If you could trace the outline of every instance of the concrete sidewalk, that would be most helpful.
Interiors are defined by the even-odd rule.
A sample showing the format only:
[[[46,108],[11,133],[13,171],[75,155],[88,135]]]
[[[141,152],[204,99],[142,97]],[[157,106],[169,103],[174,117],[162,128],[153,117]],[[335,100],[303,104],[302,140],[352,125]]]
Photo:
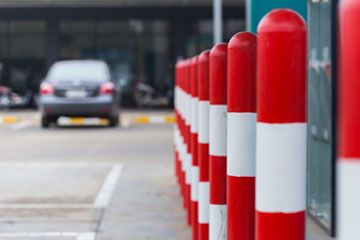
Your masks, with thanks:
[[[336,238],[332,238],[327,235],[324,231],[317,226],[318,225],[314,223],[313,220],[309,219],[307,219],[307,240],[333,240]]]

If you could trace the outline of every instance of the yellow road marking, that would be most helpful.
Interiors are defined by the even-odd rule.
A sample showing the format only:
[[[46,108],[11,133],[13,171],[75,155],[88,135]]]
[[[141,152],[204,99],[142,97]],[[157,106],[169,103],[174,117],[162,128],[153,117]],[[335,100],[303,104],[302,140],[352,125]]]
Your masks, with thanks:
[[[171,124],[175,123],[175,116],[167,116],[165,117],[165,121],[167,124]]]
[[[72,117],[74,118],[70,118],[70,124],[82,125],[85,124],[85,118],[81,117]]]
[[[155,116],[138,116],[134,118],[134,122],[137,124],[172,124],[175,122],[175,118],[173,115],[161,116],[157,116],[153,115]]]
[[[137,116],[139,117],[135,117],[135,123],[142,124],[146,124],[150,123],[150,118],[147,116]]]
[[[7,124],[14,124],[18,122],[19,120],[17,117],[13,116],[5,116],[3,117],[2,118],[2,123]]]

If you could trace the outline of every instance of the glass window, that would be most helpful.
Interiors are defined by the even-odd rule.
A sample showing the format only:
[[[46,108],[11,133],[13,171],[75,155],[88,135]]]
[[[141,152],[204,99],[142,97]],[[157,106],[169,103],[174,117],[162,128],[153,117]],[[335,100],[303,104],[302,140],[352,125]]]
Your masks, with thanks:
[[[213,46],[213,24],[212,20],[201,20],[192,23],[189,34],[186,48],[187,52],[187,56],[193,56],[207,49],[211,49]],[[224,21],[223,28],[223,41],[228,42],[231,38],[231,37],[237,33],[245,30],[245,21],[240,19],[229,19]]]
[[[44,35],[46,26],[45,22],[39,21],[31,21],[27,22],[21,21],[13,21],[9,23],[8,29],[10,37],[8,45],[9,45],[9,58],[16,59],[33,58],[40,59],[44,59],[46,55],[45,48],[45,37]]]
[[[47,77],[51,81],[56,82],[65,80],[65,81],[74,79],[95,81],[99,82],[108,80],[110,77],[107,67],[105,63],[100,61],[65,61],[59,62],[54,64],[51,68]]]
[[[11,87],[13,91],[23,94],[27,94],[30,92],[36,92],[39,84],[45,73],[46,51],[45,37],[46,25],[45,21],[0,21],[0,85]]]
[[[95,33],[96,26],[95,22],[89,21],[65,21],[60,24],[60,59],[96,59],[96,31]]]
[[[332,66],[331,57],[331,2],[321,2],[309,1],[309,25],[310,37],[308,99],[309,113],[308,144],[309,142],[308,155],[308,211],[314,217],[324,226],[331,231],[334,215],[332,205],[332,192],[334,187],[331,174],[333,169],[332,148],[333,150],[332,135],[332,85],[333,85],[331,73]]]

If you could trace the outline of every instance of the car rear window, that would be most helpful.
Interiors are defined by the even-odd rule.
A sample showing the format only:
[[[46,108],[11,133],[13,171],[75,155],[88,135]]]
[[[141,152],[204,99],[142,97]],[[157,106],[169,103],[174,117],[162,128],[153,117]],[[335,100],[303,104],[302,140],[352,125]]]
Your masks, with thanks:
[[[109,80],[110,74],[108,68],[106,64],[102,62],[72,61],[67,62],[59,62],[54,64],[50,69],[47,76],[47,80],[53,82],[67,81],[76,80],[95,81],[99,82]]]

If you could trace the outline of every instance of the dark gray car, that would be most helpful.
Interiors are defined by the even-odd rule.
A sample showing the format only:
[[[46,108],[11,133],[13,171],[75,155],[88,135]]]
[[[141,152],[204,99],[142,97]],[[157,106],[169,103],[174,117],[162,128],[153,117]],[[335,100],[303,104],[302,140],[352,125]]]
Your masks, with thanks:
[[[108,66],[105,62],[96,60],[70,60],[68,61],[61,61],[54,64],[50,69],[45,79],[40,86],[40,97],[41,123],[42,127],[49,127],[50,123],[55,123],[60,116],[75,117],[99,117],[109,119],[110,126],[114,126],[118,125],[119,119],[119,90],[116,84],[112,81],[110,71]]]

